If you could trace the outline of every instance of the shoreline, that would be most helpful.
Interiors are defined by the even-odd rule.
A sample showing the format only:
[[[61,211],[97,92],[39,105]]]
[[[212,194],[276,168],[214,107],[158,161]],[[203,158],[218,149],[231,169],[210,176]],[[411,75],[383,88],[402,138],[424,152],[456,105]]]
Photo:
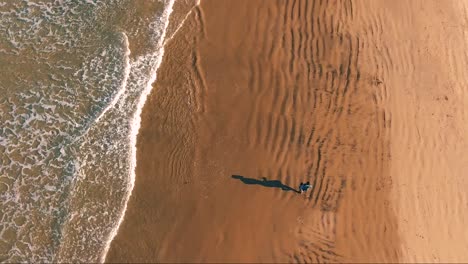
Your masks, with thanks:
[[[158,43],[159,49],[155,67],[151,74],[146,87],[141,94],[137,104],[137,108],[131,122],[131,128],[129,142],[130,140],[131,151],[129,157],[130,161],[129,184],[123,208],[117,223],[111,232],[108,240],[100,258],[100,262],[104,263],[113,240],[116,236],[121,225],[124,220],[127,209],[127,206],[133,191],[136,175],[135,171],[137,164],[137,146],[136,144],[138,135],[141,125],[141,113],[142,111],[148,96],[153,88],[153,84],[157,79],[157,72],[164,56],[165,38],[166,32],[168,27],[173,6],[175,0],[170,0],[169,3],[163,12],[165,19],[163,30]],[[129,62],[129,69],[131,64]],[[128,54],[130,54],[130,49]]]

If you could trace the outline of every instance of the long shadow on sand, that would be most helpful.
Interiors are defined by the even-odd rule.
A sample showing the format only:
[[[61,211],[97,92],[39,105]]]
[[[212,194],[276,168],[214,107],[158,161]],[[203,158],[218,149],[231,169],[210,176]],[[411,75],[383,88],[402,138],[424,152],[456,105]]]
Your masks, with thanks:
[[[277,180],[268,180],[264,177],[260,180],[252,178],[248,178],[238,175],[232,175],[232,178],[237,179],[241,181],[245,184],[252,185],[260,185],[265,187],[274,188],[279,188],[283,190],[284,191],[293,191],[299,193],[298,191],[293,188],[282,183],[281,181]]]

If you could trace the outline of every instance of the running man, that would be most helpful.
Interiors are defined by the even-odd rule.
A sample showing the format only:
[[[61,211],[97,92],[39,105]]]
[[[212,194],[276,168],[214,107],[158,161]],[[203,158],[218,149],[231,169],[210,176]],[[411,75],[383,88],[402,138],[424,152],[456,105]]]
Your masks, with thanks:
[[[311,188],[310,182],[308,180],[306,183],[302,183],[301,181],[301,184],[299,186],[299,191],[302,195],[302,193],[307,191],[310,187]]]

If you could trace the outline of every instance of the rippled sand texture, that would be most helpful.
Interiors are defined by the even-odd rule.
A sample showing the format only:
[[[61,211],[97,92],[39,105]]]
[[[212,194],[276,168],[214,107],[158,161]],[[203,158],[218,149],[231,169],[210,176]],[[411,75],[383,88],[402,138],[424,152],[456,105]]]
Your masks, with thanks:
[[[465,41],[466,9],[455,4],[424,1],[245,1],[214,1],[204,1],[192,11],[179,34],[168,44],[157,82],[143,112],[143,122],[138,141],[138,160],[136,184],[125,219],[111,248],[107,261],[220,262],[301,262],[367,261],[372,262],[466,260],[467,233],[462,224],[466,218],[466,181],[461,176],[467,169],[467,94],[464,75],[466,64]],[[307,179],[313,184],[312,191],[302,196],[291,190]]]

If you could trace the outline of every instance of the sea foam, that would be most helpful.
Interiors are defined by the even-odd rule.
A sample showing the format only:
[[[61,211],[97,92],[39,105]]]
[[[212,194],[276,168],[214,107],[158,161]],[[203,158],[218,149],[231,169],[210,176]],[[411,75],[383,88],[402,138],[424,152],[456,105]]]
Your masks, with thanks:
[[[104,263],[112,241],[115,237],[121,224],[123,221],[129,200],[135,184],[136,171],[135,171],[137,163],[136,157],[137,151],[137,145],[136,147],[138,133],[141,125],[141,113],[147,98],[151,91],[153,86],[151,85],[156,81],[157,75],[157,71],[162,61],[164,54],[164,41],[167,28],[169,24],[169,19],[173,9],[174,0],[169,0],[162,16],[157,19],[163,22],[162,28],[162,32],[158,39],[158,48],[156,52],[150,55],[156,57],[155,63],[152,70],[151,75],[138,101],[136,110],[131,121],[131,129],[129,139],[131,148],[129,156],[130,160],[130,168],[129,175],[130,179],[123,207],[117,223],[111,231],[109,238],[107,241],[103,252],[100,261]],[[137,61],[134,63],[138,63],[138,59]],[[144,62],[146,60],[140,60]],[[156,28],[157,30],[161,28]]]

